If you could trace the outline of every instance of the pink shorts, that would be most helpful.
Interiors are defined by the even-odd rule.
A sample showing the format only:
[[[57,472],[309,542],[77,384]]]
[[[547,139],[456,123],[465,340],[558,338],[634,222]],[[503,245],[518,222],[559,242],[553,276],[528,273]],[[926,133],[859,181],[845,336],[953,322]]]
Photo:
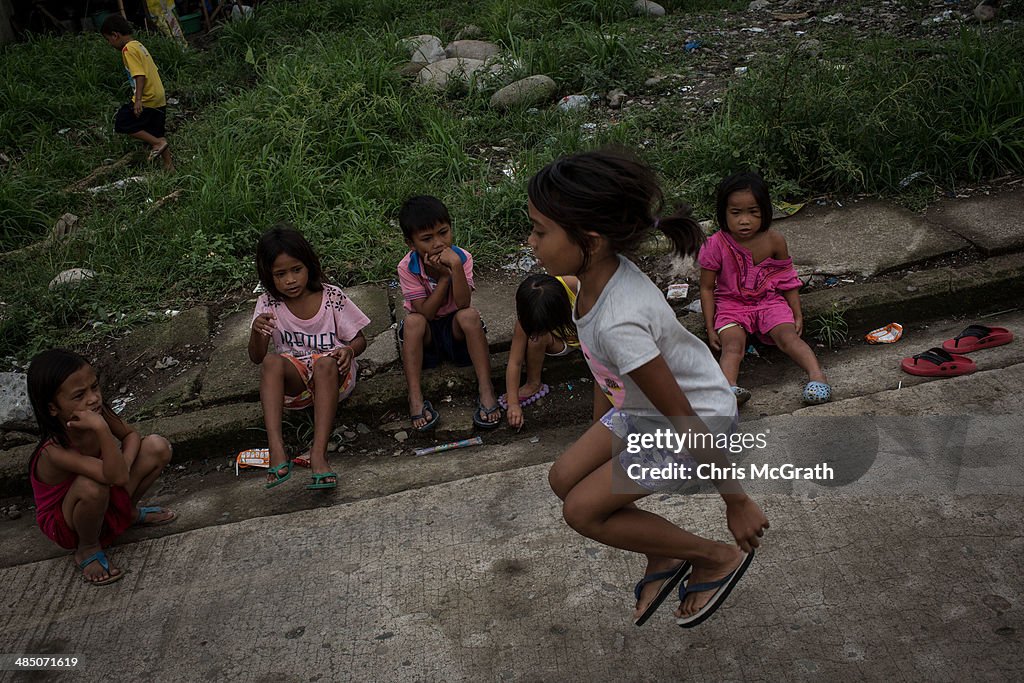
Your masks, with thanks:
[[[304,409],[312,405],[315,392],[313,381],[313,365],[318,359],[327,355],[315,353],[311,355],[299,358],[288,354],[280,354],[283,358],[289,361],[297,371],[305,386],[304,390],[297,396],[284,396],[284,408],[290,410],[297,410]],[[338,397],[339,402],[349,396],[354,388],[357,372],[357,361],[353,358],[347,375],[340,379]]]
[[[714,325],[716,331],[720,333],[724,329],[732,325],[739,325],[749,334],[755,334],[765,344],[775,344],[768,333],[778,325],[786,323],[795,324],[795,318],[791,307],[781,295],[775,295],[764,300],[755,306],[745,306],[727,301],[716,302],[716,307]]]

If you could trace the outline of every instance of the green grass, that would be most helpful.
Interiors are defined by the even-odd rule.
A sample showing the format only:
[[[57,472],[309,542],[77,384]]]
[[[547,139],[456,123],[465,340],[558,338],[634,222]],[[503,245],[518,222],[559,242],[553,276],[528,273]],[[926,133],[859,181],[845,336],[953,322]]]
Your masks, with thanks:
[[[1024,171],[1021,29],[1012,27],[979,34],[970,31],[944,43],[833,40],[819,61],[794,50],[752,64],[748,75],[731,83],[720,109],[686,117],[670,98],[655,110],[623,109],[616,124],[590,134],[579,125],[604,118],[597,112],[565,115],[550,107],[498,113],[486,105],[493,87],[455,99],[415,89],[395,71],[407,58],[401,38],[430,31],[449,41],[466,22],[482,26],[486,38],[503,43],[518,74],[546,73],[558,82],[560,93],[603,93],[616,86],[637,93],[662,56],[644,47],[659,25],[630,17],[628,1],[497,0],[432,7],[427,1],[337,0],[323,3],[267,2],[254,20],[220,26],[210,50],[183,50],[156,36],[141,36],[157,60],[170,95],[179,99],[170,135],[179,171],[171,176],[135,165],[109,179],[145,173],[148,183],[97,197],[61,191],[103,162],[137,148],[137,143],[111,132],[111,115],[129,93],[117,53],[95,35],[37,41],[0,50],[0,149],[11,161],[0,169],[0,251],[39,240],[65,210],[82,216],[82,231],[74,240],[42,254],[4,257],[0,271],[0,355],[24,356],[53,343],[71,344],[146,318],[146,312],[247,293],[256,281],[252,252],[259,233],[281,219],[295,223],[316,245],[330,277],[343,284],[390,279],[405,248],[394,220],[401,201],[413,193],[433,193],[445,199],[455,219],[457,238],[484,265],[500,265],[526,236],[525,184],[532,173],[556,156],[610,141],[645,146],[645,154],[661,171],[671,192],[707,211],[711,191],[721,176],[745,165],[762,169],[780,194],[798,198],[824,192],[864,192],[921,197],[920,184],[900,192],[898,181],[919,169],[933,183],[953,184]],[[91,267],[99,277],[79,289],[50,293],[45,286],[58,271],[72,267]],[[664,3],[675,12],[700,11],[703,23],[746,2]],[[183,197],[152,213],[149,204],[178,189]],[[502,170],[507,163],[517,170],[511,179]]]

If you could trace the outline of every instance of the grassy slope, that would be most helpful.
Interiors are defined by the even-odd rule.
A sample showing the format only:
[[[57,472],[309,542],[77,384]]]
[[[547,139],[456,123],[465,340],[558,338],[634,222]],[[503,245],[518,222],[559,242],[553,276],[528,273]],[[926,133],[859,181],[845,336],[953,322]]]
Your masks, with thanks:
[[[944,185],[1024,170],[1024,61],[1012,48],[1024,35],[1013,27],[936,42],[854,41],[837,28],[820,61],[793,49],[763,60],[729,88],[721,108],[684,115],[670,96],[657,107],[632,109],[594,135],[581,128],[582,117],[545,109],[498,114],[487,108],[487,92],[455,100],[415,90],[394,70],[407,59],[399,38],[428,31],[448,40],[467,22],[480,24],[487,37],[504,43],[522,74],[547,73],[557,80],[561,92],[604,92],[617,85],[638,93],[649,72],[670,60],[651,36],[657,25],[627,16],[629,3],[609,0],[498,0],[449,3],[337,0],[324,3],[268,2],[254,21],[224,26],[210,51],[181,51],[162,39],[144,36],[182,113],[171,134],[179,170],[174,176],[147,170],[148,183],[100,197],[64,194],[61,189],[107,159],[119,157],[135,143],[110,132],[110,116],[126,92],[117,54],[95,36],[41,40],[0,52],[0,148],[11,160],[0,188],[0,249],[16,248],[39,238],[64,210],[81,214],[86,232],[69,245],[34,256],[7,258],[0,270],[0,354],[25,356],[46,344],[75,342],[71,329],[94,335],[90,322],[125,324],[144,317],[146,311],[219,296],[255,282],[251,253],[258,233],[280,219],[293,222],[313,239],[332,277],[344,283],[388,278],[404,247],[393,219],[402,198],[417,192],[443,196],[456,219],[459,241],[486,263],[498,263],[524,236],[525,183],[530,173],[554,156],[606,141],[649,142],[644,152],[662,171],[672,192],[706,208],[714,183],[738,165],[758,165],[783,192],[895,192],[900,179],[919,169]],[[51,295],[45,285],[57,271],[74,266],[90,267],[101,275],[86,288]],[[676,2],[677,19],[689,5],[703,5],[708,27],[725,19],[707,5],[732,8],[746,3]],[[151,214],[146,204],[179,189],[183,198]]]

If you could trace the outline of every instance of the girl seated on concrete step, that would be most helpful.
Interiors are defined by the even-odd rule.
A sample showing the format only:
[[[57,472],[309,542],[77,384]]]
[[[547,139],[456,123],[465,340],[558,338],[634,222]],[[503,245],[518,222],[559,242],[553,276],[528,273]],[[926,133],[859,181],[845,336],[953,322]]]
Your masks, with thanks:
[[[801,339],[803,320],[798,292],[801,284],[789,255],[785,238],[771,227],[773,209],[767,184],[757,173],[743,171],[721,181],[717,189],[716,216],[720,231],[711,236],[701,248],[698,258],[701,267],[700,299],[711,349],[721,352],[719,363],[740,406],[752,397],[748,390],[738,385],[739,367],[745,352],[748,334],[755,334],[762,342],[776,345],[807,373],[808,381],[801,394],[805,404],[825,403],[831,400],[832,390],[811,348]]]

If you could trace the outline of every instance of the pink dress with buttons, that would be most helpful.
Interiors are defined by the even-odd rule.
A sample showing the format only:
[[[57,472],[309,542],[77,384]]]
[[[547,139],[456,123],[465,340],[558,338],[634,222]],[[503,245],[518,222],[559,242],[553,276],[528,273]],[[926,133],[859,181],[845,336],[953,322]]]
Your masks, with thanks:
[[[697,257],[701,268],[716,272],[714,327],[716,331],[731,323],[739,324],[748,334],[756,334],[761,341],[770,344],[774,343],[768,333],[779,324],[795,322],[794,312],[780,292],[801,288],[801,283],[794,268],[792,258],[781,259],[767,258],[755,264],[751,252],[737,243],[726,231],[722,230],[709,237]]]

